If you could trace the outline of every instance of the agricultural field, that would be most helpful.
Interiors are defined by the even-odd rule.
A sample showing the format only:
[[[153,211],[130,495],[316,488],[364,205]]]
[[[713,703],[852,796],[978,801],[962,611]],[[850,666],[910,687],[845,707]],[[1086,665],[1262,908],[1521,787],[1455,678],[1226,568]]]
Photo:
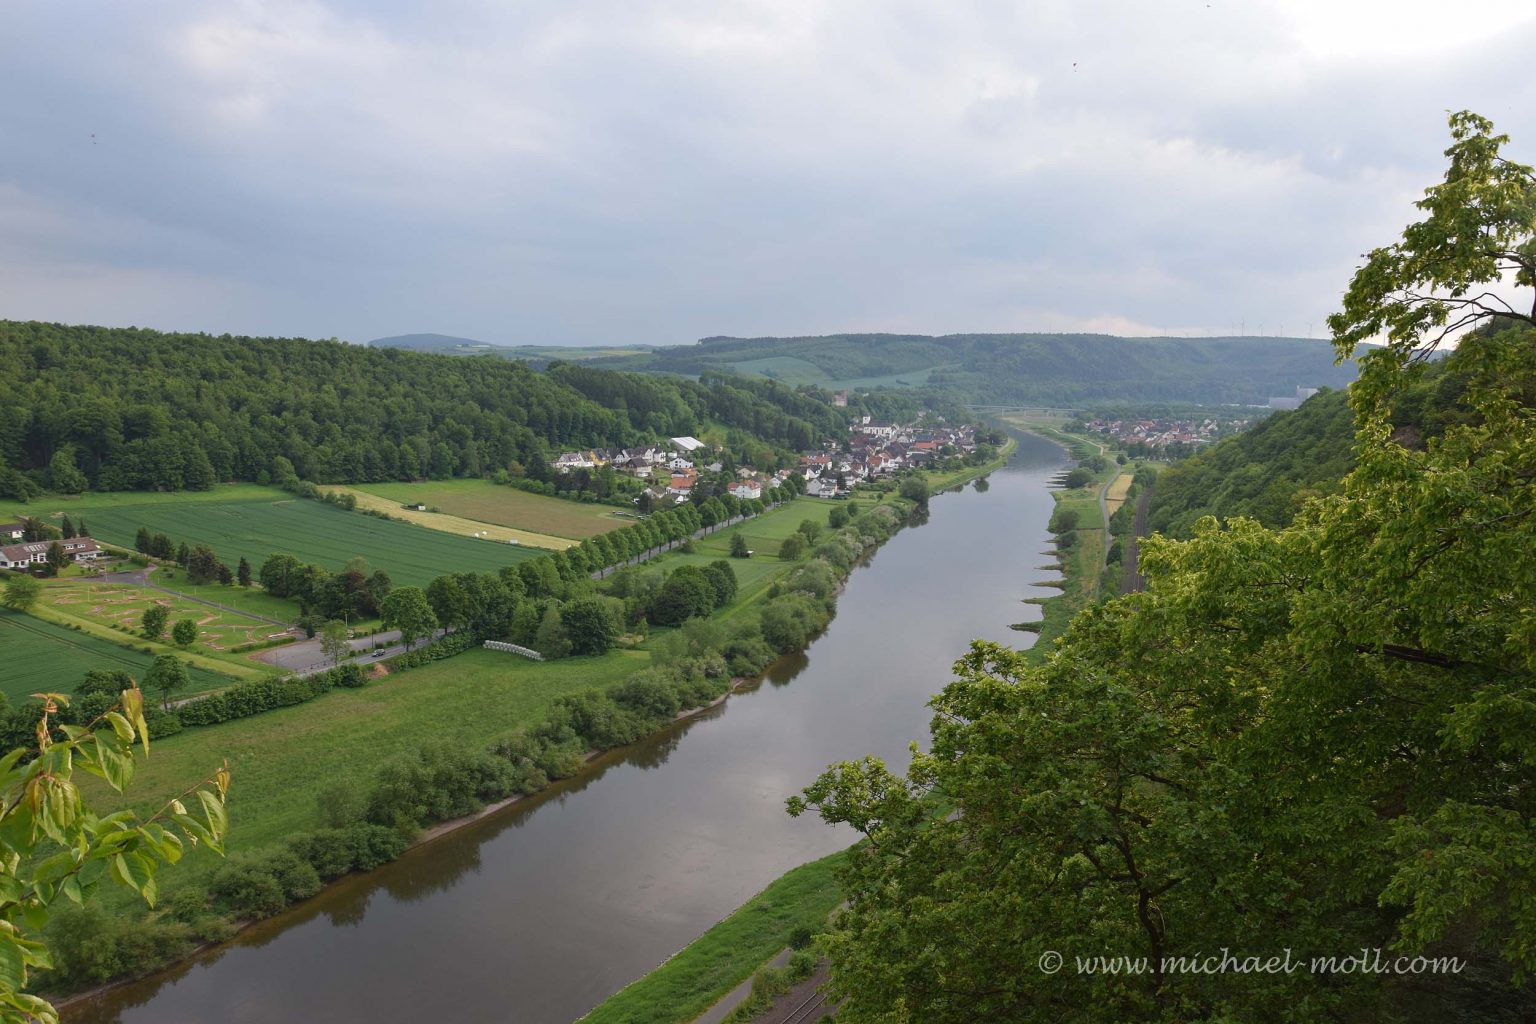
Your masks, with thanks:
[[[403,506],[401,502],[353,487],[334,487],[328,489],[353,496],[358,508],[382,513],[421,526],[462,536],[482,538],[497,542],[512,543],[553,550],[562,550],[579,544],[577,540],[532,532],[461,517],[444,512],[422,511]],[[538,499],[542,496],[527,495]]]
[[[154,743],[152,756],[141,763],[127,800],[93,778],[82,787],[92,807],[113,811],[129,803],[141,811],[152,810],[229,759],[234,777],[229,800],[230,852],[250,851],[282,841],[289,834],[321,826],[315,796],[333,783],[350,783],[365,793],[380,764],[396,753],[410,753],[436,741],[469,748],[483,747],[518,728],[541,721],[556,698],[588,689],[609,687],[651,663],[644,652],[623,652],[544,663],[480,649],[389,677],[359,690],[337,690],[307,703],[209,727],[192,729]],[[215,869],[218,858],[198,852],[177,873],[178,881],[190,881]]]
[[[15,707],[35,692],[72,692],[90,669],[126,670],[141,679],[154,660],[150,654],[28,615],[0,610],[0,649],[5,653],[0,659],[0,689]],[[192,665],[189,669],[193,692],[218,688],[229,684],[232,680]]]
[[[1111,517],[1124,504],[1133,480],[1133,473],[1124,472],[1111,483],[1106,493],[1106,504]]]
[[[633,519],[615,514],[612,506],[590,504],[526,492],[480,479],[456,479],[418,483],[390,483],[366,484],[353,488],[394,502],[397,513],[401,504],[423,504],[447,515],[486,524],[498,525],[550,537],[580,540],[633,524]]]
[[[60,514],[85,515],[94,537],[131,549],[139,526],[170,536],[175,542],[208,543],[231,567],[243,556],[256,568],[268,555],[281,552],[335,571],[358,555],[388,572],[396,584],[423,585],[445,572],[490,571],[540,555],[537,550],[463,537],[366,516],[317,501],[298,499],[277,490],[250,485],[228,485],[197,496],[184,492],[173,494],[122,493],[84,496],[78,499],[47,498],[20,509],[23,514],[54,516]]]

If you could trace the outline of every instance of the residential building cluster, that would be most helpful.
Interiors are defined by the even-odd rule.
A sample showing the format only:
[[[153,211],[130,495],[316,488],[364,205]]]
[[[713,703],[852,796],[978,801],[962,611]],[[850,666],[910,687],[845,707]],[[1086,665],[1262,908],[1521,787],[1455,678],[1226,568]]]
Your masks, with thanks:
[[[1253,423],[1251,419],[1221,419],[1211,418],[1189,419],[1111,419],[1096,418],[1083,421],[1087,430],[1108,436],[1125,445],[1141,444],[1152,449],[1170,448],[1176,446],[1195,446],[1210,443],[1227,434],[1245,429]]]
[[[970,425],[953,427],[940,423],[934,425],[900,424],[876,421],[867,415],[853,421],[846,446],[840,449],[831,448],[801,455],[798,470],[805,478],[807,495],[830,498],[843,496],[858,483],[892,476],[905,468],[922,468],[950,454],[967,455],[976,449],[975,430]]]
[[[770,473],[743,466],[735,471],[736,481],[727,490],[741,500],[760,499],[765,491],[798,474],[805,481],[805,493],[814,497],[840,498],[860,482],[889,477],[906,468],[920,468],[949,454],[967,455],[977,447],[973,426],[899,424],[875,421],[863,415],[852,423],[846,441],[801,454],[795,467]],[[678,437],[666,443],[635,448],[582,450],[563,453],[550,464],[559,472],[610,466],[618,471],[650,482],[653,501],[678,503],[688,500],[702,473],[723,473],[724,467],[711,447],[694,437]]]

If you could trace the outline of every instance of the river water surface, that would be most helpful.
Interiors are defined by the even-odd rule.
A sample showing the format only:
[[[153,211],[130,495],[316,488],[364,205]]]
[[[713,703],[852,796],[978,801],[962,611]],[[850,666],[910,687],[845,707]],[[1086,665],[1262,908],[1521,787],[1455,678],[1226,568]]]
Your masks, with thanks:
[[[810,816],[791,820],[783,803],[833,761],[873,754],[903,768],[911,741],[926,741],[929,714],[924,702],[948,681],[952,664],[975,637],[1026,647],[1034,636],[1008,629],[1009,623],[1037,619],[1040,611],[1020,598],[1051,594],[1029,585],[1056,574],[1041,569],[1052,502],[1046,481],[1068,461],[1061,447],[1024,434],[1008,464],[985,480],[933,499],[928,523],[901,531],[851,576],[832,623],[805,653],[780,660],[760,684],[642,744],[606,755],[589,773],[415,850],[377,871],[345,880],[283,915],[246,930],[233,942],[151,978],[112,990],[64,1015],[69,1024],[340,1022],[419,1024],[438,1021],[564,1024],[659,964],[788,869],[848,845],[856,836]]]

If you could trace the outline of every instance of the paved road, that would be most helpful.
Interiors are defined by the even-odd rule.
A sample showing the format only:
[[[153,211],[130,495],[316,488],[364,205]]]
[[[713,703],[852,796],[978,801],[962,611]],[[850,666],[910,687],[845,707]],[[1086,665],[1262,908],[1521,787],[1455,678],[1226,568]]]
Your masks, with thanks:
[[[301,676],[330,669],[334,666],[322,652],[319,637],[255,652],[253,658]],[[364,653],[353,661],[357,664],[365,665],[406,651],[406,646],[399,642],[400,634],[398,629],[355,638],[349,643],[353,650]],[[382,641],[389,644],[376,656],[369,653],[374,644]],[[439,630],[432,636],[434,640],[446,635],[446,631]]]

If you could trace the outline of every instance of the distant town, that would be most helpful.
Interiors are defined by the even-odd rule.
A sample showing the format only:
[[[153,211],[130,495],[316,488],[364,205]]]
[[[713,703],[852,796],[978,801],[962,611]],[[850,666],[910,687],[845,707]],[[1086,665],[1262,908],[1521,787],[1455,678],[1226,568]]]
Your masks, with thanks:
[[[795,474],[805,481],[804,493],[811,497],[842,498],[860,482],[892,477],[903,469],[922,468],[942,458],[971,455],[977,444],[974,426],[949,426],[941,421],[903,424],[875,421],[867,414],[852,422],[846,442],[801,453],[795,466],[770,472],[744,466],[734,469],[735,481],[725,489],[740,500],[759,500],[766,489],[776,486]],[[721,474],[727,468],[710,445],[692,436],[672,437],[666,443],[628,448],[575,450],[562,453],[550,463],[558,472],[609,467],[620,473],[652,483],[644,492],[646,503],[658,508],[689,501],[703,474]]]

